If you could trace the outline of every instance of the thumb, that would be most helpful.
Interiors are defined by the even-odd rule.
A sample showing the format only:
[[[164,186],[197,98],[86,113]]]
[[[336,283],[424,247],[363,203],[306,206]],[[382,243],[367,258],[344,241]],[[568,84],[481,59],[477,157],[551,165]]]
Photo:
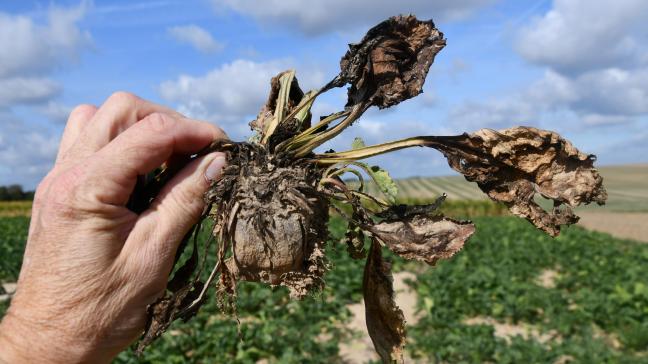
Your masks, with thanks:
[[[135,259],[134,265],[149,269],[149,274],[166,276],[170,272],[178,245],[189,230],[199,219],[205,207],[203,196],[213,181],[219,180],[223,169],[226,164],[226,158],[223,153],[215,152],[193,161],[184,168],[165,185],[148,210],[141,214],[122,249],[122,254],[129,259]]]

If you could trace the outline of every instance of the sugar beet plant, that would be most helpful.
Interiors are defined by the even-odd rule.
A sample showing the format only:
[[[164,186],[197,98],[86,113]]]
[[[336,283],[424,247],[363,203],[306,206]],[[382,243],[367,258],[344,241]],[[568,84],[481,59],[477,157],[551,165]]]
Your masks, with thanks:
[[[284,71],[272,79],[269,98],[255,120],[249,124],[256,133],[247,143],[216,139],[202,154],[216,150],[226,152],[229,165],[224,171],[221,181],[214,183],[204,197],[208,207],[202,217],[213,221],[212,236],[200,258],[196,241],[202,221],[186,236],[178,254],[189,244],[193,244],[191,256],[176,269],[165,295],[149,307],[149,322],[139,345],[140,351],[163,332],[176,319],[190,319],[205,300],[209,286],[216,286],[216,298],[226,312],[235,314],[237,282],[242,280],[288,287],[293,298],[300,298],[325,286],[327,226],[329,212],[335,210],[349,222],[345,238],[348,252],[353,258],[365,260],[363,287],[368,330],[377,352],[384,362],[401,362],[405,339],[404,315],[394,302],[390,266],[382,257],[382,249],[387,248],[400,256],[433,265],[440,259],[449,258],[462,248],[475,229],[471,221],[455,221],[436,212],[444,197],[429,205],[395,205],[396,186],[385,170],[363,163],[362,159],[411,147],[426,147],[438,150],[446,157],[450,166],[478,185],[491,199],[505,204],[513,214],[523,217],[548,234],[556,236],[562,226],[578,221],[570,207],[593,202],[604,204],[606,196],[601,177],[593,167],[594,156],[583,154],[556,133],[528,127],[516,127],[498,131],[482,129],[470,134],[450,136],[420,136],[369,146],[357,138],[349,151],[314,153],[317,147],[337,136],[357,120],[371,107],[388,108],[421,93],[428,69],[447,42],[432,21],[419,21],[413,16],[396,16],[371,28],[360,43],[351,45],[340,63],[341,72],[319,90],[302,92],[293,71]],[[343,110],[312,121],[311,108],[317,97],[334,88],[349,85],[347,102]],[[168,166],[136,193],[140,204],[147,204],[176,168]],[[382,193],[380,197],[364,193],[363,176],[371,177]],[[533,200],[536,193],[554,202],[553,210],[547,212]],[[205,267],[207,254],[217,254],[214,267]],[[344,175],[358,178],[360,183],[346,184]]]

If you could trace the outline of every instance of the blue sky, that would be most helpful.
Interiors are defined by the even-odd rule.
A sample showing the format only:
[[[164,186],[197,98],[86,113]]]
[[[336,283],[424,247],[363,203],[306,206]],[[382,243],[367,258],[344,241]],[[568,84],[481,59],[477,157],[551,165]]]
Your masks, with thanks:
[[[247,125],[266,98],[270,77],[284,69],[295,68],[303,88],[318,88],[338,73],[338,63],[348,43],[358,41],[369,27],[391,15],[411,12],[423,19],[433,18],[447,39],[447,47],[437,56],[421,96],[386,111],[370,110],[364,118],[325,148],[345,149],[360,134],[370,144],[413,135],[454,134],[486,127],[496,129],[525,124],[559,132],[583,151],[596,154],[601,165],[648,161],[648,32],[648,2],[641,0],[533,0],[529,1],[481,0],[356,0],[251,0],[53,1],[10,1],[0,3],[0,185],[18,183],[33,189],[51,167],[68,112],[79,103],[101,104],[113,92],[123,90],[175,108],[191,116],[219,124],[232,138],[242,139],[250,135]],[[397,177],[452,174],[442,157],[433,150],[414,149],[374,159]],[[321,115],[340,110],[346,101],[344,89],[323,96],[313,110]]]

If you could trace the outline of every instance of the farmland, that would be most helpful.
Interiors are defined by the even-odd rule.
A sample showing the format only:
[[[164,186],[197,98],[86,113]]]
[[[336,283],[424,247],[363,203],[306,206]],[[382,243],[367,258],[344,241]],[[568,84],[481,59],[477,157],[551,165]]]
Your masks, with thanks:
[[[626,166],[616,166],[600,167],[599,171],[604,179],[604,184],[608,193],[608,201],[605,207],[606,211],[631,212],[648,212],[648,165],[628,165]],[[488,197],[480,191],[476,184],[466,181],[462,176],[457,175],[453,176],[433,177],[415,177],[397,180],[399,192],[398,197],[403,200],[414,199],[432,199],[445,192],[450,200],[484,200]],[[367,182],[367,189],[372,194],[380,194],[374,184]],[[587,206],[578,208],[582,210],[596,209],[596,206]]]
[[[415,271],[418,279],[410,283],[417,293],[419,322],[409,328],[409,356],[424,362],[437,360],[447,362],[554,362],[564,357],[580,363],[607,362],[641,363],[647,361],[648,330],[648,245],[615,239],[575,227],[568,229],[557,239],[548,238],[524,221],[511,217],[475,217],[478,231],[464,250],[452,260],[442,262],[435,268],[404,262],[394,256],[395,271]],[[362,263],[349,259],[342,245],[336,243],[343,233],[344,225],[338,218],[331,222],[332,233],[330,258],[334,268],[326,277],[328,285],[324,292],[300,302],[290,301],[285,290],[243,283],[239,288],[240,340],[235,319],[220,314],[213,300],[190,322],[177,324],[139,360],[129,351],[119,356],[118,363],[153,362],[180,363],[189,358],[196,361],[252,363],[265,358],[270,362],[293,363],[339,362],[339,344],[355,335],[343,325],[351,319],[348,305],[361,300]],[[11,231],[13,235],[3,234],[0,244],[3,280],[15,280],[20,261],[18,253],[27,230],[27,220],[18,218],[3,218],[2,232]],[[531,328],[536,335],[501,336],[496,334],[497,325]],[[546,271],[554,272],[551,283],[538,281]]]
[[[12,217],[0,217],[0,224],[0,282],[14,282],[17,277],[20,266],[19,264],[22,260],[22,256],[27,235],[29,223],[29,218],[24,216],[16,216]]]
[[[553,239],[536,230],[526,221],[506,215],[502,208],[486,200],[466,201],[471,196],[481,196],[471,184],[455,183],[454,176],[440,179],[410,179],[399,182],[403,199],[422,200],[446,191],[450,198],[443,211],[454,216],[471,216],[477,225],[477,232],[458,255],[433,267],[404,261],[390,254],[396,272],[413,272],[406,284],[416,293],[414,319],[408,323],[408,355],[414,362],[485,363],[647,363],[648,356],[648,245],[574,227],[566,229],[560,237]],[[363,264],[348,257],[345,246],[339,243],[346,225],[337,217],[330,222],[331,233],[329,256],[333,269],[326,275],[327,286],[324,291],[299,302],[288,300],[287,290],[245,283],[240,284],[238,305],[240,332],[235,319],[221,314],[213,299],[189,322],[176,324],[139,359],[130,350],[118,356],[117,363],[182,363],[187,362],[246,363],[316,363],[343,362],[340,346],[361,334],[348,325],[352,318],[351,306],[361,301]],[[0,217],[0,282],[12,282],[17,278],[29,221],[25,216]],[[614,208],[620,211],[642,211],[646,190],[641,178],[643,172],[631,168],[616,167],[602,169]],[[0,316],[7,304],[0,303]]]
[[[0,217],[28,216],[31,214],[31,208],[32,204],[31,201],[0,201]]]
[[[608,200],[605,206],[605,211],[626,212],[648,212],[648,165],[629,165],[625,166],[613,166],[598,168],[604,179],[604,184],[608,193]],[[429,201],[446,192],[449,201],[488,201],[487,196],[481,192],[475,183],[469,182],[459,175],[431,177],[414,177],[396,180],[398,188],[398,200],[403,201]],[[27,201],[9,201],[0,203],[0,217],[7,216],[29,216],[31,209],[31,203]],[[373,195],[381,195],[373,182],[369,181],[366,185],[367,192]],[[583,210],[601,210],[596,206],[586,206],[577,208]]]

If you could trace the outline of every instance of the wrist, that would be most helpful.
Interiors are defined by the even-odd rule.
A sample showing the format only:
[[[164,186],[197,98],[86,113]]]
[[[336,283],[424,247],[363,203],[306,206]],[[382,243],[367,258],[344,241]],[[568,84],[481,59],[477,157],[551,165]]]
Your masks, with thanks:
[[[11,307],[0,323],[0,363],[33,363],[37,362],[62,363],[82,362],[86,356],[80,343],[74,343],[67,340],[63,330],[56,330],[46,325],[37,325],[11,312]]]
[[[25,331],[10,312],[7,312],[0,323],[0,349],[0,363],[26,363],[34,359],[35,350],[27,351],[30,346],[29,342],[33,340],[33,335],[25,332]]]

